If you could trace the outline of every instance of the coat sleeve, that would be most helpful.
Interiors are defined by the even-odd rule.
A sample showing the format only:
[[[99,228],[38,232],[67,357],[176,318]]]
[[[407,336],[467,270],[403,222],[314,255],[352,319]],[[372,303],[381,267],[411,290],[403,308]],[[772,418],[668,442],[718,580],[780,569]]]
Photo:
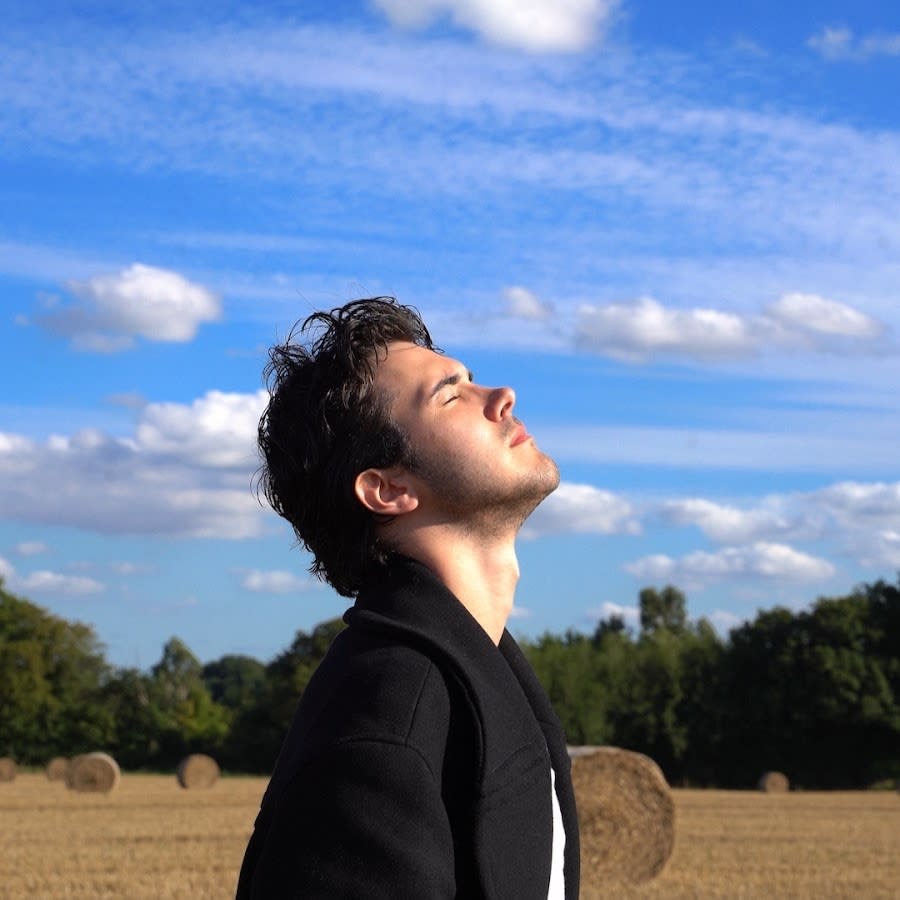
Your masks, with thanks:
[[[243,872],[240,880],[247,896],[265,898],[393,898],[449,898],[455,896],[454,856],[451,830],[441,794],[439,773],[432,772],[424,757],[409,745],[380,740],[356,740],[343,744],[303,767],[281,792],[262,833],[258,821],[253,872]]]

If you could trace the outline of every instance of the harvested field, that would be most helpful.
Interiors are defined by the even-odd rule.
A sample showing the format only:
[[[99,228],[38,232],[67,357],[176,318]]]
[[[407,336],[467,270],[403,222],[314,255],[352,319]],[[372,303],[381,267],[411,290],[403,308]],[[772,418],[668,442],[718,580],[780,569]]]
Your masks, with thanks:
[[[0,883],[4,900],[118,898],[142,899],[233,898],[238,869],[266,781],[262,778],[222,777],[211,791],[184,791],[171,775],[150,776],[124,773],[116,790],[108,794],[85,794],[67,790],[43,773],[20,772],[15,781],[0,785]],[[896,792],[842,793],[689,791],[673,789],[676,823],[674,852],[659,878],[639,886],[610,888],[585,870],[583,898],[761,898],[863,898],[874,900],[896,899],[900,882],[900,799]]]

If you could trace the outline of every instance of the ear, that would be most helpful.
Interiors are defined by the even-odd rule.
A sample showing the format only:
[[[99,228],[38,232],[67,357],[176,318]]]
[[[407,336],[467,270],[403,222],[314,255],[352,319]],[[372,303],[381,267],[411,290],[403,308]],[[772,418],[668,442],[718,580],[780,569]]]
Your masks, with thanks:
[[[378,515],[395,516],[410,512],[416,509],[419,503],[413,480],[405,469],[397,466],[387,469],[369,468],[358,474],[354,485],[356,496],[365,508]]]

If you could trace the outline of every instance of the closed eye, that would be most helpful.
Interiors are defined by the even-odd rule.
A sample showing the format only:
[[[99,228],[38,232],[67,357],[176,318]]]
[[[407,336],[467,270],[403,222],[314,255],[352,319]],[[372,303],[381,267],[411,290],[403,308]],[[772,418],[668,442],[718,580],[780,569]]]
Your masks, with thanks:
[[[449,387],[454,387],[466,380],[470,383],[474,383],[474,378],[473,374],[469,369],[464,372],[457,372],[440,379],[432,388],[430,394],[431,399],[437,399],[441,391]],[[442,402],[442,405],[446,405],[456,399],[459,399],[459,395],[455,395]]]

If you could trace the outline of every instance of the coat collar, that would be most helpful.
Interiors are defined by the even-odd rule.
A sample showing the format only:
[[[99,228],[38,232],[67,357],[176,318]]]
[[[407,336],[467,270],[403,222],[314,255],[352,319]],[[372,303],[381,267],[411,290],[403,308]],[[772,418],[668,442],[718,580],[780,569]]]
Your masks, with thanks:
[[[541,728],[555,720],[550,704],[512,636],[505,630],[499,648],[454,594],[424,565],[404,557],[395,557],[383,571],[381,577],[361,592],[354,606],[344,616],[351,627],[386,633],[412,646],[418,645],[463,687],[477,717],[481,741],[477,751],[483,777],[487,783],[492,773],[518,751],[537,747],[550,763]]]

